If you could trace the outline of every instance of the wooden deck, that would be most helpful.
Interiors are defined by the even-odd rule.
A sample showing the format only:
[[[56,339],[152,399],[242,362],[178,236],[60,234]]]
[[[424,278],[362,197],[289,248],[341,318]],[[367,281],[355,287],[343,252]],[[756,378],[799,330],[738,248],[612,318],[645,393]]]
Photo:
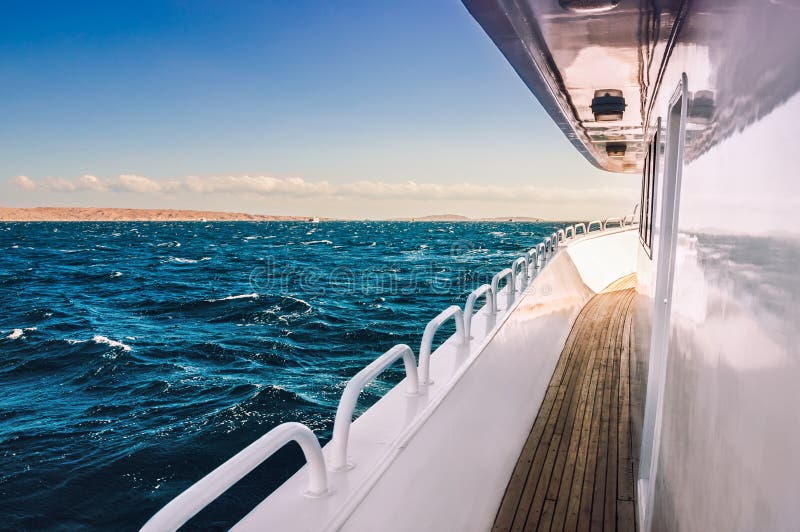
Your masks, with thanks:
[[[563,350],[541,406],[511,477],[492,530],[636,530],[630,406],[630,356],[632,344],[632,307],[635,279],[633,275],[618,280],[588,302],[577,318]]]

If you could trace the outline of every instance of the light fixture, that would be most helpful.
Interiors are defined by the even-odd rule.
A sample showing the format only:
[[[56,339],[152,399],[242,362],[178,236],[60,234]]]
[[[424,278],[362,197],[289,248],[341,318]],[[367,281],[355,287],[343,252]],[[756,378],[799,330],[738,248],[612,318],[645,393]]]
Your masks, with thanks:
[[[608,121],[621,120],[626,106],[624,97],[621,90],[611,89],[603,89],[601,90],[596,90],[591,104],[591,108],[596,121]]]
[[[689,105],[688,113],[690,122],[696,124],[707,125],[711,123],[715,112],[714,93],[709,90],[700,90],[692,95]]]
[[[621,158],[625,156],[627,146],[623,143],[615,143],[613,144],[606,144],[606,150],[607,156],[611,158]]]
[[[596,13],[608,11],[615,8],[619,4],[619,0],[559,0],[559,5],[565,10],[576,13]]]

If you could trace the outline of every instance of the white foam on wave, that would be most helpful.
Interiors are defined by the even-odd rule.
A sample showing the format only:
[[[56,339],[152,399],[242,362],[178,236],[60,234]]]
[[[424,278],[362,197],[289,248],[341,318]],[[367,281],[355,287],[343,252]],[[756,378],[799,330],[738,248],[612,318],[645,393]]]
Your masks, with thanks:
[[[122,348],[125,352],[131,351],[131,347],[121,342],[113,340],[101,335],[96,335],[91,339],[97,344],[105,344],[111,347],[117,347]]]
[[[118,271],[116,271],[111,274],[112,279],[113,278],[116,278],[122,276],[122,273]]]
[[[302,299],[287,295],[286,294],[283,298],[288,299],[303,305],[309,310],[312,308],[312,305],[306,301]]]
[[[11,331],[11,333],[5,338],[14,340],[23,337],[26,331],[34,331],[38,329],[35,327],[28,327],[26,328],[16,328]]]
[[[328,240],[315,240],[313,241],[301,242],[302,245],[311,245],[320,244],[333,245],[332,241]]]
[[[211,299],[206,300],[204,301],[212,303],[215,302],[232,300],[243,299],[259,299],[259,293],[250,293],[246,294],[234,295],[225,297],[217,299]]]
[[[171,257],[170,256],[169,261],[177,263],[186,264],[196,263],[199,261],[192,259],[177,257]]]

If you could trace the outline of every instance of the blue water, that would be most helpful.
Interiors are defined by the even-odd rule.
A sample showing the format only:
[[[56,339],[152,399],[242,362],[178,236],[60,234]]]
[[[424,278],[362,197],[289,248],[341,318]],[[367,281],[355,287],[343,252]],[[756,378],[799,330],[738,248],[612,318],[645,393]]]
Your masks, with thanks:
[[[416,350],[426,321],[451,303],[461,304],[470,291],[555,229],[553,225],[528,223],[406,223],[372,222],[286,223],[26,223],[0,224],[0,517],[0,528],[135,529],[174,496],[277,424],[292,420],[308,424],[325,443],[329,438],[338,398],[349,377],[395,343],[408,343]],[[278,453],[190,523],[197,527],[226,527],[238,520],[302,463],[299,451],[290,447]],[[363,410],[403,377],[401,364],[367,388],[359,404]]]

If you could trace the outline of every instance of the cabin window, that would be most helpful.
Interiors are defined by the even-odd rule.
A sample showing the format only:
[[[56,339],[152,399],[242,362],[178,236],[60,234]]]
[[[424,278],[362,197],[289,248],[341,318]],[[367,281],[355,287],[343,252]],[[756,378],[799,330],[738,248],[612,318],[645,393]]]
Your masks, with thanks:
[[[651,141],[648,143],[643,168],[639,215],[639,234],[642,245],[649,257],[652,258],[653,218],[653,214],[655,203],[655,189],[657,180],[659,140],[660,120],[659,120],[656,127],[656,131]]]

